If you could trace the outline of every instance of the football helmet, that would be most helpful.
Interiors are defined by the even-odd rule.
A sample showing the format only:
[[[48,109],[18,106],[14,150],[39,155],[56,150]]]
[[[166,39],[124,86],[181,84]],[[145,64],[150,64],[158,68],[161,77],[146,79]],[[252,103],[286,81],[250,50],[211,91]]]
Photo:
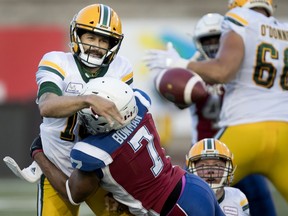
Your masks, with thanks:
[[[217,13],[209,13],[205,15],[197,22],[197,23],[194,30],[193,40],[196,46],[196,47],[204,58],[207,59],[215,58],[217,51],[218,53],[219,45],[219,41],[221,34],[221,24],[224,18],[223,16]]]
[[[229,0],[228,3],[228,8],[231,9],[235,7],[242,7],[251,8],[260,7],[266,9],[267,13],[271,16],[273,13],[273,0]]]
[[[186,161],[187,171],[199,176],[207,181],[207,182],[213,190],[216,193],[219,188],[223,188],[224,186],[228,186],[232,183],[233,179],[234,170],[233,159],[233,155],[225,144],[217,139],[208,138],[199,141],[193,145],[190,149],[188,154],[186,157]],[[200,160],[211,159],[221,160],[225,162],[225,167],[215,166],[214,165],[196,166],[196,163],[200,161]],[[199,175],[200,172],[204,174]],[[217,183],[214,182],[217,181]]]
[[[123,39],[122,28],[121,20],[114,10],[108,6],[103,4],[94,4],[86,7],[79,11],[74,17],[70,24],[70,46],[72,53],[76,55],[83,63],[89,67],[97,67],[106,66],[110,64],[113,60],[117,53],[120,47],[121,43]],[[81,41],[81,35],[87,31],[95,33],[105,37],[108,37],[110,46],[109,48],[105,50],[105,53],[102,58],[98,58],[93,56],[86,53],[83,47],[83,43]],[[84,44],[90,47],[89,50],[93,47],[89,44]],[[104,49],[99,47],[98,47],[98,49]]]
[[[83,89],[80,95],[87,95],[94,94],[110,100],[115,103],[116,106],[124,120],[124,124],[122,125],[115,121],[111,126],[104,116],[100,116],[96,113],[90,108],[85,108],[79,111],[78,112],[80,123],[84,125],[89,133],[93,135],[100,133],[106,133],[112,130],[116,130],[126,126],[134,119],[138,112],[138,109],[132,88],[124,82],[115,78],[109,77],[101,77],[99,78],[91,79],[86,85]]]

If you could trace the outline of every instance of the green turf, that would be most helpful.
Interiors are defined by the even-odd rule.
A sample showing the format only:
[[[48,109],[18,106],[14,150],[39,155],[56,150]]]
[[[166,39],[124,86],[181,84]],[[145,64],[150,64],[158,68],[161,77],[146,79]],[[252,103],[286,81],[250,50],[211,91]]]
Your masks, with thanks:
[[[0,179],[0,216],[36,216],[36,204],[37,188],[37,184],[32,184],[19,179]],[[91,216],[93,215],[86,205],[85,203],[81,208],[80,213],[81,216]]]
[[[12,179],[0,179],[0,216],[36,216],[36,195],[37,185],[29,183],[19,179],[14,178]],[[272,191],[275,201],[276,209],[277,207],[278,216],[288,216],[288,206],[280,195],[276,191],[273,187],[271,187]],[[83,205],[80,212],[80,216],[88,216],[93,215],[86,205]]]

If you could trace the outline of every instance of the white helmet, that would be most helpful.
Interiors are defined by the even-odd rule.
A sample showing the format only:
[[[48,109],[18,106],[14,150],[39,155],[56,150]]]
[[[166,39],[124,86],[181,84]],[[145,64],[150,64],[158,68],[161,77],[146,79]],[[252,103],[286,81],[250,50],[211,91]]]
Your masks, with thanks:
[[[221,33],[221,24],[224,18],[223,16],[217,13],[209,13],[205,15],[197,22],[197,23],[194,29],[194,33],[193,40],[196,46],[196,47],[203,56],[205,59],[214,58],[219,48],[219,41]],[[203,44],[204,39],[214,38],[212,37],[216,37],[217,41],[218,44],[208,45]]]
[[[109,123],[104,117],[98,115],[90,108],[85,108],[79,111],[78,111],[80,122],[85,125],[89,133],[93,135],[100,133],[106,133],[112,130],[116,130],[121,128],[127,125],[134,119],[138,112],[136,102],[132,88],[124,82],[118,79],[109,77],[102,77],[100,78],[91,79],[84,88],[81,94],[82,95],[96,94],[97,95],[110,100],[115,103],[116,106],[122,116],[124,120],[124,124],[122,125],[117,122],[116,121],[112,127]]]

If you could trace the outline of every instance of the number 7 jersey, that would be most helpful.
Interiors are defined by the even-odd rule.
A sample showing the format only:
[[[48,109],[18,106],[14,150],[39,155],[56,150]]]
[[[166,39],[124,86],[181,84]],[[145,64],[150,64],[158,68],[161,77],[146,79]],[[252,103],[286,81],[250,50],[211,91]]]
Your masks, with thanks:
[[[71,159],[73,167],[85,171],[93,171],[97,170],[101,179],[101,187],[108,191],[112,192],[115,199],[128,206],[131,212],[136,215],[144,215],[149,211],[160,212],[165,202],[185,172],[185,171],[178,166],[172,166],[170,158],[166,156],[160,144],[160,139],[151,115],[148,111],[150,104],[150,99],[146,94],[140,91],[136,90],[136,101],[138,108],[138,113],[134,120],[127,126],[116,131],[112,131],[107,134],[101,134],[94,136],[90,136],[75,144],[71,152]]]
[[[233,80],[226,84],[226,88],[223,105],[220,116],[220,126],[225,126],[246,123],[274,120],[275,121],[288,121],[288,114],[287,110],[288,104],[288,25],[280,22],[273,17],[267,17],[250,9],[241,7],[243,8],[234,8],[226,13],[222,26],[223,35],[228,31],[232,30],[241,36],[243,40],[245,48],[244,58],[240,69]]]

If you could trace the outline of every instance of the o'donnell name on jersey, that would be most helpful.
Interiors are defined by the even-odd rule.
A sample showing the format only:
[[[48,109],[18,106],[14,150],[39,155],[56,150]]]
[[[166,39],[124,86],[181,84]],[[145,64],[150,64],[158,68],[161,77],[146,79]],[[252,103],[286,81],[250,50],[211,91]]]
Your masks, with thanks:
[[[261,25],[261,35],[264,36],[269,36],[271,38],[287,41],[288,41],[288,31],[282,30],[283,29],[278,29],[274,27],[267,25]]]
[[[112,138],[120,144],[122,144],[134,130],[138,126],[142,119],[142,117],[137,115],[131,122],[131,123],[126,126],[123,128],[116,131],[112,136]]]

